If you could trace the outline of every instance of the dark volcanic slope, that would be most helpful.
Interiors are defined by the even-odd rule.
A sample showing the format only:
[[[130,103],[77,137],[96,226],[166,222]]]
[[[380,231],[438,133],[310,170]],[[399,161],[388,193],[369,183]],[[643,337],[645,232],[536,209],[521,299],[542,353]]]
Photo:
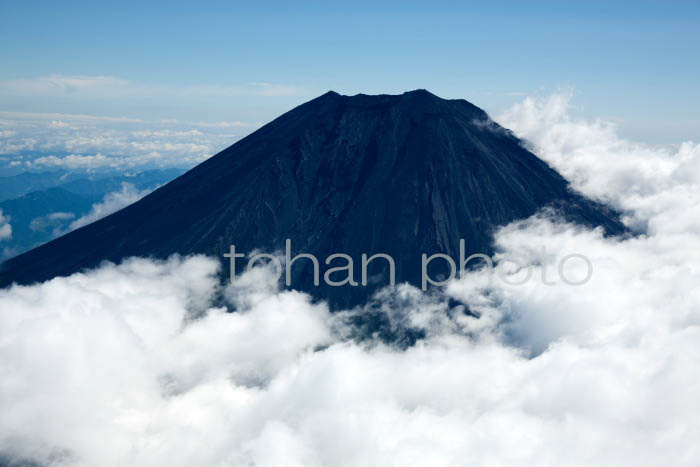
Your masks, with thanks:
[[[6,262],[0,276],[0,284],[29,283],[72,273],[107,260],[118,261],[131,255],[165,257],[173,253],[203,253],[221,258],[232,243],[246,253],[258,248],[270,251],[283,248],[286,237],[292,239],[293,251],[315,253],[321,262],[332,253],[347,253],[355,259],[357,280],[361,254],[388,253],[396,260],[397,280],[420,284],[420,254],[443,252],[458,258],[458,239],[465,238],[468,252],[489,252],[493,228],[530,215],[548,204],[560,209],[569,219],[591,225],[601,225],[612,235],[625,229],[611,210],[571,192],[561,176],[525,148],[507,131],[490,122],[486,113],[464,100],[443,100],[421,89],[401,95],[343,96],[330,92],[296,108],[129,207],[110,216]],[[306,260],[294,265],[293,287],[308,290],[339,305],[357,303],[369,293],[366,287],[313,288]]]

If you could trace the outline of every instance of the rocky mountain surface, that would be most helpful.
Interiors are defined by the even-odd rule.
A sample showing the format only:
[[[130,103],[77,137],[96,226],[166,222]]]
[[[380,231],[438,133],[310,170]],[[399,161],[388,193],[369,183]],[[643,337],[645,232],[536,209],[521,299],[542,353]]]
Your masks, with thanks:
[[[467,253],[491,253],[493,229],[518,219],[527,218],[543,207],[551,207],[570,221],[603,227],[609,235],[626,231],[614,211],[573,192],[565,179],[521,144],[509,131],[492,122],[484,111],[464,100],[444,100],[422,89],[398,95],[368,95],[342,96],[332,91],[297,107],[125,209],[6,262],[0,272],[0,285],[32,283],[97,265],[104,260],[117,261],[130,256],[166,257],[172,254],[202,253],[223,259],[222,275],[228,279],[228,261],[222,257],[233,243],[239,252],[284,250],[286,238],[291,240],[292,253],[313,253],[321,263],[321,285],[313,286],[311,261],[300,260],[293,265],[292,287],[310,292],[340,307],[359,303],[388,280],[387,261],[374,261],[369,269],[369,286],[330,287],[322,279],[328,256],[340,252],[354,258],[355,280],[360,281],[361,254],[389,253],[396,262],[396,281],[421,285],[421,254],[444,253],[458,259],[460,238],[465,240]],[[446,271],[436,263],[433,278]]]

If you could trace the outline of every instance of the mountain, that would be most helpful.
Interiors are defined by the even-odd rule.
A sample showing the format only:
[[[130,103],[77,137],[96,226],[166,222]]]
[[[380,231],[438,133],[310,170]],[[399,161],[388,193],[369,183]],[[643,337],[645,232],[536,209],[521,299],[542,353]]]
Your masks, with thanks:
[[[69,171],[56,171],[34,172],[23,172],[18,175],[0,176],[0,201],[16,198],[20,197],[34,191],[38,191],[51,188],[59,185],[75,178]]]
[[[458,259],[460,238],[465,240],[467,253],[492,253],[492,233],[496,227],[530,216],[543,207],[551,207],[571,221],[604,228],[608,235],[626,231],[613,210],[571,191],[566,180],[527,149],[510,132],[494,123],[484,111],[464,100],[444,100],[422,89],[398,95],[370,95],[342,96],[332,91],[293,109],[129,207],[6,262],[0,273],[0,285],[41,281],[97,265],[104,260],[118,261],[129,256],[166,257],[171,254],[201,253],[221,258],[233,243],[239,252],[283,250],[286,238],[291,240],[292,253],[314,253],[321,263],[321,279],[328,255],[342,252],[355,261],[355,280],[359,280],[361,254],[387,253],[395,259],[397,281],[421,285],[421,254],[444,253]],[[312,285],[312,262],[301,260],[292,267],[292,286],[329,300],[334,307],[355,305],[388,280],[388,262],[376,260],[369,269],[369,285],[365,287]],[[447,269],[434,263],[432,278],[447,273]],[[228,278],[228,267],[224,265],[222,274]]]

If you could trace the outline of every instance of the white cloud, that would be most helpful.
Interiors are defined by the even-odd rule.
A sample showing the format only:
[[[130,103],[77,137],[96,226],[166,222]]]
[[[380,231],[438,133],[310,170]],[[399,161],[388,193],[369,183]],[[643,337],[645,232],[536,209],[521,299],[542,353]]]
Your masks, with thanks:
[[[0,112],[0,116],[9,119],[0,123],[0,154],[15,154],[22,151],[31,151],[26,157],[14,156],[7,162],[8,166],[23,166],[28,169],[48,167],[59,167],[71,170],[78,169],[93,170],[103,168],[189,167],[197,164],[233,143],[242,136],[255,129],[256,125],[240,122],[194,122],[162,121],[152,122],[124,117],[110,117],[64,114],[40,114],[9,112]]]
[[[51,228],[54,235],[59,235],[65,222],[75,218],[75,214],[68,212],[55,212],[47,215],[38,217],[31,220],[29,226],[30,230],[35,231],[45,231]]]
[[[539,155],[570,180],[575,188],[590,196],[606,201],[630,213],[629,222],[638,227],[649,227],[652,233],[671,230],[700,232],[700,199],[693,194],[700,186],[700,144],[685,142],[672,149],[635,143],[619,138],[614,124],[603,120],[590,122],[568,116],[570,95],[555,95],[548,98],[528,98],[500,116],[499,122],[531,141]]]
[[[158,262],[136,259],[36,285],[0,290],[0,450],[11,457],[73,465],[537,465],[696,466],[700,460],[700,398],[700,231],[696,229],[700,154],[692,143],[673,151],[636,145],[619,139],[607,124],[577,120],[543,107],[539,113],[522,107],[508,113],[516,131],[529,138],[534,148],[561,171],[575,175],[577,188],[628,209],[630,221],[650,226],[646,235],[626,239],[604,238],[600,232],[557,222],[543,214],[501,229],[496,235],[498,259],[517,255],[534,270],[533,278],[556,276],[556,263],[567,253],[585,253],[595,267],[591,280],[583,286],[547,285],[536,279],[516,287],[475,272],[449,286],[445,294],[469,306],[472,314],[448,307],[444,296],[425,295],[407,286],[377,298],[394,326],[422,329],[427,336],[409,349],[394,348],[372,338],[358,343],[348,339],[355,311],[331,315],[323,303],[315,304],[301,293],[276,291],[263,270],[253,270],[224,293],[233,314],[213,305],[218,290],[215,259],[196,257]],[[630,179],[622,168],[626,162],[636,175]],[[669,216],[687,213],[669,223]],[[612,171],[601,172],[606,161]]]
[[[0,211],[0,241],[9,240],[12,236],[12,227],[10,223],[10,219],[4,216],[1,208]]]
[[[127,182],[123,182],[120,191],[111,192],[106,194],[100,203],[93,204],[90,212],[74,221],[70,225],[70,230],[74,230],[94,222],[107,216],[139,200],[154,190],[138,190],[131,184]]]
[[[103,167],[118,167],[118,159],[114,159],[101,154],[91,155],[85,155],[72,154],[63,157],[59,157],[52,155],[39,157],[31,161],[26,161],[27,167],[59,167],[67,169],[91,169]]]

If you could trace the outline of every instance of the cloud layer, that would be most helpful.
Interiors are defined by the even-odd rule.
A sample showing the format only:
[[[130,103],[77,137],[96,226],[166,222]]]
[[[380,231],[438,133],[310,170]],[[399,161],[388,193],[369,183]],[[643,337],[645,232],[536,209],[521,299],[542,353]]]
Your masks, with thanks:
[[[425,337],[405,350],[372,338],[353,341],[356,310],[333,314],[301,293],[277,290],[265,269],[253,270],[223,291],[224,302],[214,301],[221,291],[216,279],[217,261],[203,257],[173,258],[164,262],[136,259],[36,285],[0,290],[0,449],[7,457],[57,465],[441,465],[696,466],[700,460],[700,398],[700,234],[697,223],[700,200],[700,150],[689,142],[674,150],[652,148],[620,140],[611,125],[569,117],[565,98],[528,99],[498,120],[529,140],[538,153],[574,181],[575,188],[625,209],[628,221],[646,233],[629,239],[604,238],[601,232],[562,223],[544,213],[506,227],[496,234],[497,259],[519,257],[536,279],[515,287],[477,270],[449,285],[443,294],[426,294],[406,285],[379,295],[373,304],[396,329],[419,330]],[[592,279],[576,288],[555,279],[558,261],[572,252],[586,255],[594,266]],[[497,270],[515,277],[524,274],[497,260]],[[566,273],[573,277],[582,272],[580,263],[571,262]]]
[[[309,94],[304,88],[291,84],[265,82],[225,85],[191,85],[169,86],[135,82],[112,76],[50,75],[0,81],[0,100],[5,103],[0,114],[0,168],[35,169],[58,167],[71,170],[80,169],[151,167],[191,167],[228,146],[255,129],[291,104],[298,104],[299,98]],[[135,111],[150,115],[149,119],[95,115],[101,113],[118,115]],[[245,116],[245,121],[216,121],[222,116],[231,115],[231,111]],[[209,121],[179,121],[173,117],[200,115]],[[73,109],[73,113],[49,113],[45,109]],[[11,110],[44,110],[44,113]]]
[[[161,167],[190,167],[206,159],[256,128],[257,124],[241,122],[180,122],[175,120],[157,121],[148,121],[126,118],[99,117],[87,115],[24,113],[0,111],[0,154],[11,155],[3,165],[24,169],[44,169],[91,170],[108,168],[119,169]]]

